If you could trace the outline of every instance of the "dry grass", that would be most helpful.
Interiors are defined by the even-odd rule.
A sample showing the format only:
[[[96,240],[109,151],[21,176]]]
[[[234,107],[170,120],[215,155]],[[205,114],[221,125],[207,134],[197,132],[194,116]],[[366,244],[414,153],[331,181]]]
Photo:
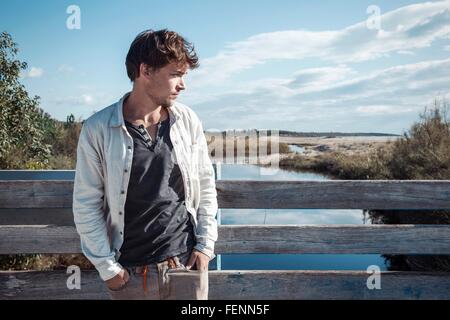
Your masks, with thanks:
[[[11,271],[16,270],[35,270],[39,271],[50,270],[66,270],[68,266],[75,265],[83,269],[94,269],[94,266],[86,259],[84,255],[80,254],[32,254],[34,255],[26,254],[22,254],[20,255],[6,255],[0,256],[0,262],[1,270],[7,270]]]
[[[336,146],[342,151],[335,150],[312,155],[294,155],[281,160],[280,167],[289,168],[299,171],[312,171],[327,174],[339,179],[350,179],[363,180],[367,179],[424,180],[431,179],[435,180],[450,179],[450,129],[448,116],[449,106],[445,100],[439,101],[437,100],[431,109],[425,109],[424,113],[420,115],[420,120],[412,125],[409,131],[404,133],[402,137],[393,141],[371,146],[364,150],[349,153],[343,145]],[[450,211],[446,210],[418,211],[399,210],[372,210],[368,212],[373,223],[390,224],[450,224]],[[450,256],[418,256],[414,255],[400,256],[384,255],[390,264],[391,270],[440,271],[450,271]]]

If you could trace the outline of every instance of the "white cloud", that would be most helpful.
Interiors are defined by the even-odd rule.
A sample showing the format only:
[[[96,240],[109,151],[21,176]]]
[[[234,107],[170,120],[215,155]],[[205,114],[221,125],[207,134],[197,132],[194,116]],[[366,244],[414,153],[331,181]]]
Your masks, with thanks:
[[[75,70],[74,69],[72,66],[65,64],[63,64],[58,67],[58,72],[66,74],[70,74],[71,73]]]
[[[302,92],[310,92],[320,90],[324,87],[335,84],[336,82],[344,80],[356,74],[356,72],[350,68],[345,65],[340,65],[335,67],[330,67],[312,68],[304,69],[295,73],[294,74],[295,79],[291,80],[288,85],[290,88],[295,89],[297,93]]]
[[[413,111],[413,109],[411,108],[406,108],[402,109],[396,108],[391,105],[371,105],[367,106],[361,106],[356,108],[356,111],[360,113],[371,115],[376,114],[395,114],[409,112]]]
[[[350,130],[381,132],[400,132],[401,128],[408,127],[418,116],[425,105],[430,103],[433,98],[450,94],[450,59],[420,62],[387,68],[362,75],[344,66],[333,68],[315,68],[302,70],[288,79],[273,81],[258,80],[261,86],[255,86],[249,91],[238,90],[214,97],[214,100],[193,104],[194,109],[199,112],[207,128],[231,129],[235,127],[252,128],[267,128],[306,131],[320,131],[335,130],[339,127]],[[327,71],[335,70],[340,75],[327,77]],[[301,85],[291,86],[297,82]],[[274,84],[271,88],[268,83]]]
[[[52,115],[57,119],[64,121],[69,113],[73,113],[76,119],[81,118],[86,119],[96,111],[98,111],[110,105],[118,100],[117,92],[127,92],[124,90],[117,90],[90,85],[85,85],[76,86],[76,88],[72,87],[64,86],[48,92],[48,94],[41,94],[41,107]]]
[[[444,48],[445,51],[450,51],[450,45],[446,46]]]
[[[93,105],[95,102],[95,100],[92,95],[84,94],[82,96],[81,94],[81,99],[79,100],[81,100],[83,104],[88,105]]]
[[[450,0],[429,2],[406,6],[386,13],[381,16],[382,30],[371,30],[366,27],[366,20],[343,29],[335,31],[320,31],[294,30],[282,31],[259,34],[229,45],[217,55],[202,61],[202,67],[192,75],[192,86],[213,85],[219,85],[231,76],[242,71],[275,59],[292,59],[319,58],[326,61],[341,63],[349,63],[374,59],[387,56],[394,52],[406,53],[418,48],[428,47],[436,39],[448,37],[450,33]]]
[[[25,72],[22,74],[23,78],[37,78],[42,76],[44,72],[45,71],[41,68],[35,67],[31,67],[29,71]]]
[[[412,51],[406,50],[401,50],[397,51],[398,54],[405,55],[412,55],[416,54]]]
[[[83,93],[78,95],[73,95],[61,96],[56,98],[52,98],[47,101],[57,106],[70,106],[71,108],[75,107],[79,108],[80,107],[104,107],[107,105],[101,105],[103,98],[99,93],[95,97],[93,94]]]
[[[256,91],[267,90],[272,92],[276,92],[278,96],[283,97],[291,96],[300,92],[313,92],[319,90],[325,86],[328,86],[356,75],[356,71],[343,64],[332,67],[324,67],[303,69],[293,73],[292,77],[288,78],[265,78],[249,81],[235,81],[233,87],[226,90],[221,88],[220,93],[214,93],[206,95],[202,91],[196,90],[188,93],[190,101],[197,104],[200,103],[214,101],[228,95],[245,94],[250,94]]]

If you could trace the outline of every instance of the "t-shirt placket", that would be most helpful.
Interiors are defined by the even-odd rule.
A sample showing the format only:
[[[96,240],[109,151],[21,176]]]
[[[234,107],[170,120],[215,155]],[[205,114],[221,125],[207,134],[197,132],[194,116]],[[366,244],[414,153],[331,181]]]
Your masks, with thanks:
[[[144,140],[147,146],[150,150],[155,151],[155,148],[159,140],[159,133],[161,126],[161,122],[158,122],[155,137],[155,141],[153,141],[151,137],[146,128],[142,125],[139,126],[139,129],[138,129]]]

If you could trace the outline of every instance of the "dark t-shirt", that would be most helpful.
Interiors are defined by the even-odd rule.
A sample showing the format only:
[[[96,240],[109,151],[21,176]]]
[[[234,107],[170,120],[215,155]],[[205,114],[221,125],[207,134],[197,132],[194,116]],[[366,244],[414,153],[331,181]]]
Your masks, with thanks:
[[[133,139],[134,149],[132,165],[125,206],[125,214],[124,241],[120,251],[119,263],[126,267],[142,265],[158,262],[193,249],[196,243],[195,239],[193,218],[186,208],[184,188],[180,167],[175,162],[172,143],[170,139],[170,126],[169,117],[165,120],[159,122],[155,141],[153,141],[143,125],[138,126],[125,121],[126,127]]]

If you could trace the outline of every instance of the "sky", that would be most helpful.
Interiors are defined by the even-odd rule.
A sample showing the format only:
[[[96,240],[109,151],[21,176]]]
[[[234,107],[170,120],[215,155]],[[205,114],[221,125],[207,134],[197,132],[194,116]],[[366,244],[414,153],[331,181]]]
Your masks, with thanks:
[[[126,74],[125,58],[133,38],[142,30],[167,28],[178,32],[194,45],[200,59],[200,68],[189,72],[186,79],[187,90],[177,99],[192,108],[199,116],[206,130],[244,129],[274,129],[307,132],[315,131],[370,132],[401,134],[417,121],[425,106],[430,106],[436,98],[450,98],[450,0],[429,2],[365,0],[331,1],[268,0],[222,1],[191,0],[153,1],[134,0],[124,1],[47,1],[0,1],[0,30],[9,32],[19,47],[19,59],[29,63],[20,80],[31,94],[40,96],[40,107],[56,119],[63,120],[71,113],[78,119],[84,119],[118,100],[133,87]]]

